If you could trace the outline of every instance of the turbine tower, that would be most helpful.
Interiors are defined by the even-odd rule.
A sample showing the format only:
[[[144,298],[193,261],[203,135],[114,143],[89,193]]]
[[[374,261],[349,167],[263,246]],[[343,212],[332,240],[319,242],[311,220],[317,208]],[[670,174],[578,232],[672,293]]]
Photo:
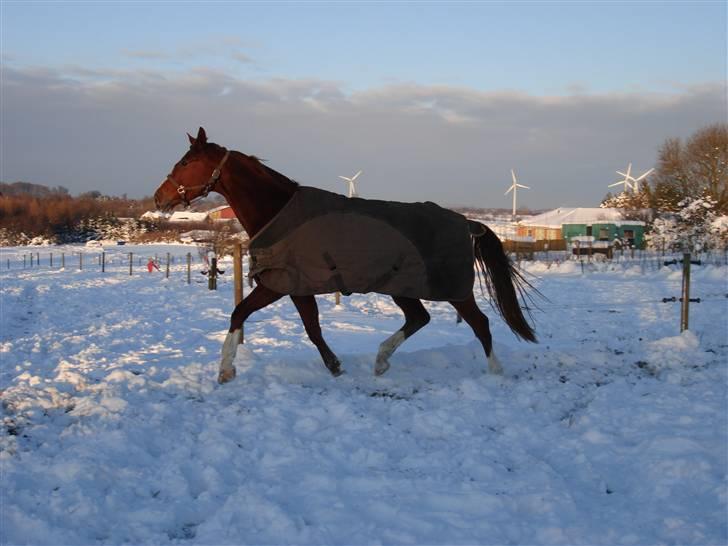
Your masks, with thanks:
[[[517,197],[517,189],[520,188],[527,189],[531,189],[530,187],[517,183],[517,179],[513,169],[511,169],[513,184],[509,188],[504,194],[505,195],[512,191],[513,192],[513,196],[512,215],[514,219],[516,215]]]
[[[347,182],[348,182],[348,197],[358,197],[356,189],[355,180],[363,173],[360,169],[355,175],[351,177],[339,176],[339,178]]]

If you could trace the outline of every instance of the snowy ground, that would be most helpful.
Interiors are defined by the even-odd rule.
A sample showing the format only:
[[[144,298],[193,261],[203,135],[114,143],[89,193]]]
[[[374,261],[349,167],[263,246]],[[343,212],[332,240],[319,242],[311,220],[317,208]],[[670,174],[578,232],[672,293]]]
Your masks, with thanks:
[[[42,268],[6,270],[5,259],[18,257],[6,248],[0,256],[0,388],[2,393],[0,544],[725,544],[727,540],[727,269],[710,266],[693,268],[693,296],[705,299],[691,308],[691,331],[679,336],[679,303],[661,303],[662,297],[679,296],[680,272],[667,268],[643,273],[639,266],[589,265],[527,265],[536,286],[548,299],[535,314],[539,345],[519,343],[490,309],[496,349],[506,370],[504,377],[489,376],[480,346],[447,304],[429,304],[433,322],[401,347],[385,377],[371,374],[378,343],[402,325],[399,311],[388,298],[374,295],[345,298],[337,309],[331,297],[319,298],[324,334],[348,372],[336,380],[327,374],[287,299],[252,316],[237,361],[238,379],[222,387],[215,383],[219,353],[231,310],[232,286],[227,272],[213,293],[197,271],[188,286],[183,264],[173,266],[170,278],[138,268],[130,277],[122,259],[104,274],[89,260],[82,271],[68,262],[65,270]],[[163,256],[168,247],[130,249]],[[190,247],[171,247],[181,257]]]

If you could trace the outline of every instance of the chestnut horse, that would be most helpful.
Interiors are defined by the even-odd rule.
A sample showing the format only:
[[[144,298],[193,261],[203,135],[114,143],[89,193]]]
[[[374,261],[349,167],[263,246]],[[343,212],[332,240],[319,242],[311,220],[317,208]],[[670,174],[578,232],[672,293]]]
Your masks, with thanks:
[[[222,195],[231,207],[247,233],[252,239],[287,204],[299,187],[297,183],[264,165],[256,158],[208,142],[204,129],[200,128],[196,139],[189,135],[190,149],[174,166],[171,172],[157,190],[154,197],[158,209],[168,211],[181,204],[186,206],[214,191]],[[536,342],[534,332],[522,314],[516,292],[524,281],[513,268],[495,234],[483,224],[469,222],[480,231],[473,235],[473,264],[483,271],[487,287],[496,309],[516,335],[526,340]],[[227,336],[223,345],[218,381],[222,384],[236,377],[233,362],[241,336],[243,323],[252,313],[273,303],[285,295],[272,290],[258,282],[254,289],[233,311]],[[398,331],[381,344],[376,358],[375,373],[379,376],[389,368],[389,358],[404,341],[428,323],[431,318],[419,299],[393,295],[393,301],[404,311],[405,323]],[[289,295],[299,313],[308,336],[318,350],[327,369],[335,376],[341,373],[340,361],[329,347],[322,336],[317,305],[314,295]],[[493,351],[488,319],[478,307],[471,289],[469,296],[462,300],[449,302],[470,326],[483,346],[490,373],[502,373],[502,368]]]

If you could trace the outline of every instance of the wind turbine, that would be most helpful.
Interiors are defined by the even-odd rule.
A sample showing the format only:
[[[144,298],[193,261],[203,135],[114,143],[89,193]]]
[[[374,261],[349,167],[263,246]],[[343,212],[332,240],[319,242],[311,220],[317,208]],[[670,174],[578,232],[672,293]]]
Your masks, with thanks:
[[[615,171],[624,177],[624,179],[609,185],[608,187],[613,187],[623,185],[623,192],[627,191],[627,187],[633,189],[635,188],[630,181],[635,180],[630,176],[632,163],[628,163],[627,173],[623,173],[620,171]]]
[[[348,197],[357,197],[358,195],[356,189],[355,180],[363,173],[360,169],[355,175],[351,177],[339,176],[339,178],[344,180],[348,182]]]
[[[645,178],[654,171],[654,168],[652,168],[647,171],[641,175],[636,178],[632,178],[633,188],[634,192],[638,194],[639,188],[639,182]],[[619,173],[617,174],[623,174],[621,173],[617,172]]]
[[[645,172],[641,175],[636,178],[631,176],[631,163],[629,163],[626,174],[620,171],[615,171],[620,175],[624,177],[624,179],[613,184],[609,185],[609,187],[617,186],[623,184],[624,186],[624,191],[626,191],[628,187],[632,189],[635,194],[639,191],[639,182],[645,178],[654,171],[654,167]]]
[[[515,219],[516,212],[517,198],[517,189],[520,188],[527,189],[531,189],[530,187],[517,183],[517,179],[513,169],[511,169],[513,184],[509,188],[504,194],[505,195],[512,191],[513,193],[513,200],[512,215]]]

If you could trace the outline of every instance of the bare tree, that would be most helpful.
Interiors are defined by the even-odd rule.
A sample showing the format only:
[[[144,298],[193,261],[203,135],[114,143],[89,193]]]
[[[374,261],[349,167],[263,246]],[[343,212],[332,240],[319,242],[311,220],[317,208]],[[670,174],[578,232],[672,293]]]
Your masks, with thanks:
[[[695,199],[708,194],[715,202],[717,212],[728,215],[728,123],[718,123],[698,130],[684,143],[679,139],[667,139],[659,151],[658,165],[653,181],[652,199],[654,209],[665,211],[676,211],[680,208],[678,204],[685,199]]]

